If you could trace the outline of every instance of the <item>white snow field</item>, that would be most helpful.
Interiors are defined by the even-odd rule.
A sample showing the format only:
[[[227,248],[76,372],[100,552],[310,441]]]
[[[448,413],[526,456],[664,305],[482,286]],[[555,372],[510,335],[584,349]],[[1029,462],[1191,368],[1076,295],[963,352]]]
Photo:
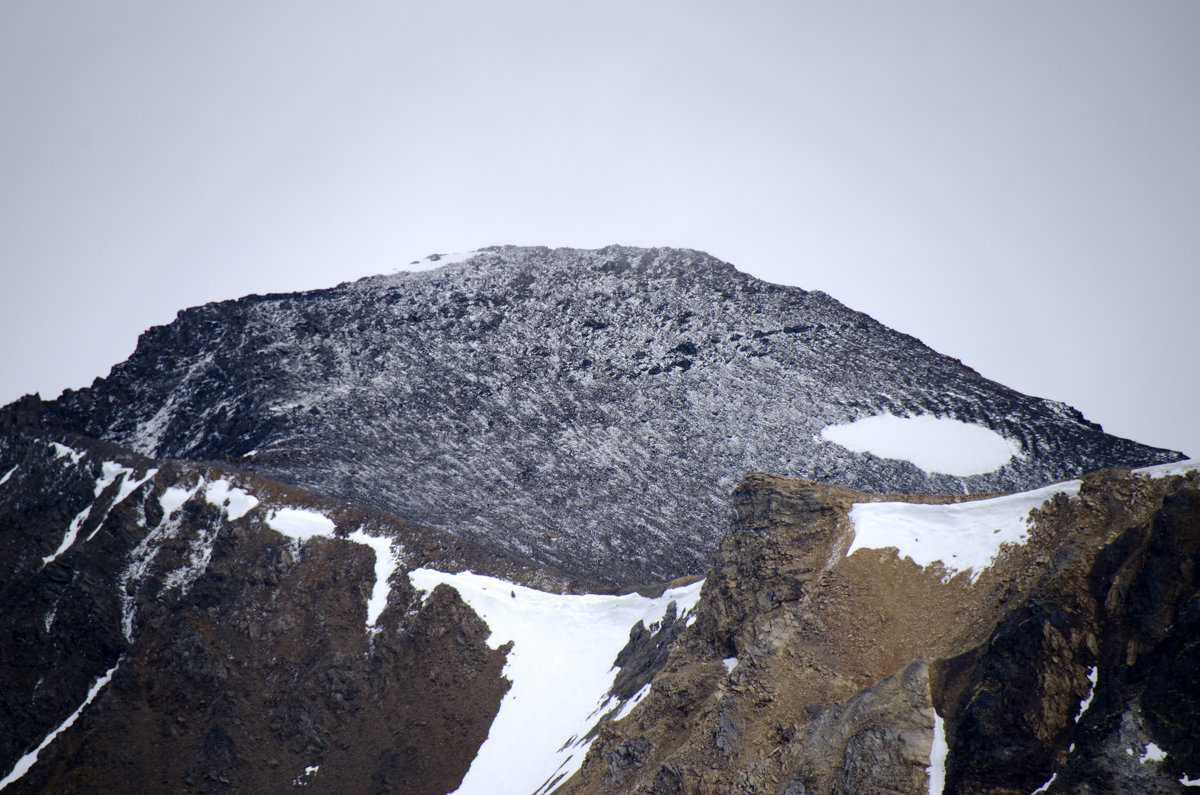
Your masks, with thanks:
[[[1030,512],[1058,494],[1075,497],[1082,485],[1078,479],[1050,485],[1040,489],[987,499],[944,505],[913,504],[896,502],[854,503],[850,513],[856,537],[847,551],[847,556],[860,549],[877,549],[896,548],[900,557],[907,557],[924,568],[940,560],[950,576],[962,571],[969,571],[971,583],[993,563],[1003,544],[1023,544],[1027,538]]]
[[[695,607],[703,581],[666,591],[660,598],[650,599],[634,594],[621,596],[552,594],[469,572],[451,574],[423,568],[408,573],[414,587],[430,594],[440,583],[452,586],[492,630],[487,642],[493,649],[513,640],[503,674],[514,683],[505,696],[487,737],[457,792],[466,795],[526,795],[545,792],[580,768],[591,741],[583,738],[607,707],[606,695],[614,680],[613,660],[628,641],[631,627],[641,620],[648,625],[661,619],[670,601],[675,601],[679,615]]]
[[[928,415],[897,417],[890,414],[881,414],[850,423],[826,426],[819,435],[820,440],[832,442],[854,452],[872,454],[882,458],[908,461],[926,472],[963,477],[990,473],[1007,464],[1014,456],[1023,457],[1018,445],[992,430],[981,425]]]

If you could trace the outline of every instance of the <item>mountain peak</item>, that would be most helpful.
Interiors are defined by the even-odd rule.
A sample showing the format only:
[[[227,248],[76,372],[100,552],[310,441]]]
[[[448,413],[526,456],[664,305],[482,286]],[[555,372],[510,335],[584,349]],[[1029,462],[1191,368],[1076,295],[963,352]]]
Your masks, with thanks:
[[[701,251],[613,246],[597,250],[504,246],[439,259],[436,269],[374,277],[327,290],[249,298],[194,308],[143,335],[133,356],[102,381],[44,406],[44,421],[130,447],[145,455],[199,460],[226,459],[265,476],[373,506],[577,574],[627,584],[701,572],[722,530],[727,495],[746,470],[771,471],[868,490],[959,493],[1022,489],[1107,466],[1157,464],[1179,456],[1105,435],[1065,406],[1018,394],[821,293],[762,282]],[[954,422],[989,433],[1014,453],[989,471],[927,471],[911,456],[851,449],[831,439],[829,429],[880,416]]]

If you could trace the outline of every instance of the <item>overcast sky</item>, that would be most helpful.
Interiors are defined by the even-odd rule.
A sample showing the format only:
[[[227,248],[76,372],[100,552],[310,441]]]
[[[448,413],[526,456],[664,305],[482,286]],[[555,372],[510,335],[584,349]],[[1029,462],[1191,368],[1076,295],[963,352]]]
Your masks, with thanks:
[[[1200,2],[743,2],[688,0],[359,2],[5,0],[0,6],[0,333],[0,402],[86,385],[132,353],[138,334],[184,307],[247,294],[316,288],[398,268],[423,255],[506,243],[555,246],[666,245],[703,249],[765,279],[823,291],[1018,390],[1071,403],[1112,433],[1200,455],[1200,354]]]

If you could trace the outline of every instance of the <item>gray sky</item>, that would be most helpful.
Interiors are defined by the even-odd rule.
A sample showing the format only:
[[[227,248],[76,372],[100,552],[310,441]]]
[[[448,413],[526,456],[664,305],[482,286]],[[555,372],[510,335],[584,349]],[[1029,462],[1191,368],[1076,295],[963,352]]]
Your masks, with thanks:
[[[10,0],[0,4],[0,334],[0,401],[85,385],[131,353],[139,333],[183,307],[252,293],[308,289],[396,269],[425,254],[507,243],[597,247],[612,243],[698,247],[768,280],[821,290],[1018,390],[1071,403],[1112,433],[1200,455],[1196,322],[1200,285],[1200,3],[1075,0],[991,3],[607,1],[201,2]]]

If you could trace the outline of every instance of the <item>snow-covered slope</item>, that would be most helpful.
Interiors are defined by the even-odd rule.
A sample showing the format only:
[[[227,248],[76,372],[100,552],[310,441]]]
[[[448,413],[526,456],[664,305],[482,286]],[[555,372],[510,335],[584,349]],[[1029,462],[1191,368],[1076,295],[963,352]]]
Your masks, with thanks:
[[[504,673],[514,683],[504,699],[484,743],[457,792],[463,795],[521,795],[547,792],[578,770],[590,745],[593,727],[618,705],[608,703],[616,671],[615,658],[630,639],[630,629],[639,622],[650,626],[660,621],[673,601],[682,619],[699,598],[702,582],[666,591],[661,597],[552,594],[472,573],[449,574],[431,569],[417,569],[408,574],[415,587],[429,592],[442,583],[453,588],[492,629],[488,642],[494,649],[511,641]]]
[[[1019,395],[818,292],[763,283],[701,252],[613,247],[595,251],[506,247],[482,250],[436,270],[374,277],[320,292],[252,297],[183,311],[174,323],[147,331],[132,357],[95,385],[42,408],[45,422],[131,447],[147,455],[206,460],[226,458],[250,470],[403,516],[564,569],[628,584],[702,572],[724,526],[727,495],[746,471],[771,471],[881,492],[977,492],[1029,488],[1106,466],[1166,463],[1177,455],[1108,436],[1065,405]],[[876,417],[910,420],[918,435],[898,451],[841,436],[836,428]],[[963,462],[962,442],[938,435],[952,421],[1001,452]]]

